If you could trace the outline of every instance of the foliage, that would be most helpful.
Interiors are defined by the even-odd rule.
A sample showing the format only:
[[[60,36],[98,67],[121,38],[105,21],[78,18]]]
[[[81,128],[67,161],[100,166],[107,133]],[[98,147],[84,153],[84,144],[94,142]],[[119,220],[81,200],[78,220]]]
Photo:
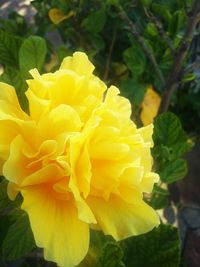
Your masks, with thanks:
[[[166,0],[139,0],[135,1],[121,0],[86,1],[36,0],[31,3],[35,11],[32,24],[24,17],[12,11],[7,18],[0,20],[0,63],[3,71],[0,80],[14,86],[24,110],[27,110],[27,101],[24,93],[27,88],[26,80],[30,77],[28,71],[33,68],[38,68],[42,74],[47,68],[53,71],[60,64],[63,58],[78,50],[85,51],[97,67],[97,73],[108,85],[115,84],[120,88],[121,94],[129,99],[132,105],[133,112],[132,116],[139,126],[143,125],[140,118],[141,106],[147,88],[151,85],[162,96],[166,86],[166,80],[172,73],[175,55],[181,45],[188,22],[188,14],[194,4],[194,0]],[[166,112],[158,116],[155,121],[154,132],[154,146],[152,150],[155,171],[160,174],[160,182],[154,186],[153,194],[145,199],[156,209],[162,209],[171,204],[169,197],[168,185],[183,179],[187,172],[187,163],[183,156],[193,147],[193,139],[189,138],[191,134],[195,137],[199,135],[200,103],[199,70],[190,67],[194,64],[199,51],[198,42],[199,25],[191,39],[189,51],[183,61],[182,68],[175,81],[176,87],[172,95],[169,108],[171,112]],[[179,238],[176,229],[171,226],[162,224],[159,228],[149,233],[118,243],[108,237],[102,238],[101,232],[92,237],[90,250],[85,260],[79,266],[94,266],[98,267],[109,266],[142,266],[161,266],[178,267],[180,260]],[[2,177],[0,187],[0,264],[7,266],[7,260],[13,260],[26,257],[35,247],[34,241],[26,214],[19,210],[21,202],[20,196],[12,203],[7,196],[7,185]],[[55,23],[55,12],[50,15],[49,11],[56,8],[60,12]],[[152,54],[158,67],[152,63]],[[102,241],[94,243],[95,238]],[[127,20],[124,11],[131,23]]]

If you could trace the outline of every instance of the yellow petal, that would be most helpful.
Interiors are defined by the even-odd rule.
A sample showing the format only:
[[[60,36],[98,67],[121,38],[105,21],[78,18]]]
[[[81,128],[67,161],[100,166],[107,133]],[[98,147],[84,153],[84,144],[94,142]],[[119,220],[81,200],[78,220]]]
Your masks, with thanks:
[[[30,172],[24,167],[28,165],[29,161],[26,157],[24,157],[22,153],[22,149],[24,145],[24,141],[22,137],[19,134],[18,136],[14,138],[10,146],[10,154],[8,159],[5,163],[3,167],[3,173],[6,178],[7,179],[11,182],[18,184],[19,184],[22,182],[23,178],[27,176]]]
[[[45,114],[49,111],[50,105],[51,105],[50,100],[42,99],[38,97],[30,90],[29,89],[26,93],[27,99],[28,97],[29,104],[30,116],[33,120],[37,121]]]
[[[55,73],[45,74],[40,76],[36,70],[32,70],[31,73],[34,79],[27,81],[29,88],[26,94],[29,101],[30,111],[31,118],[38,120],[46,113],[50,110],[62,104],[71,105],[79,114],[83,121],[87,120],[95,108],[99,105],[101,100],[102,100],[104,91],[106,90],[106,86],[103,82],[93,75],[89,78],[74,72],[75,71],[70,70],[71,66],[69,66],[69,69],[61,69]]]
[[[80,75],[87,75],[85,76],[91,75],[94,69],[94,68],[93,64],[89,61],[88,57],[85,53],[81,52],[75,52],[72,57],[66,57],[63,61],[61,65],[60,69],[66,69],[71,70],[79,74]]]
[[[138,203],[134,204],[129,204],[121,199],[113,195],[110,198],[108,202],[102,199],[93,197],[88,197],[87,202],[91,208],[97,220],[98,224],[105,234],[112,235],[116,240],[120,240],[129,237],[133,235],[137,235],[145,233],[151,230],[159,224],[159,218],[155,211],[142,200]]]
[[[28,157],[24,155],[23,150],[26,144],[25,143],[21,136],[17,136],[11,144],[10,149],[10,154],[8,159],[5,163],[3,167],[3,173],[6,178],[10,181],[19,185],[20,186],[24,186],[38,184],[55,181],[61,178],[65,175],[64,171],[55,161],[43,166],[43,161],[44,163],[45,158],[50,158],[51,154],[55,152],[55,143],[49,140],[46,141],[41,147],[39,151],[36,159],[32,158],[28,158]]]
[[[80,118],[78,114],[71,106],[65,105],[61,104],[63,105],[60,105],[54,109],[53,109],[40,120],[38,124],[38,128],[40,133],[41,138],[46,139],[53,139],[60,134],[64,133],[69,134],[71,134],[75,132],[79,132],[81,129],[82,124],[80,120]]]
[[[67,14],[65,14],[62,12],[63,11],[57,8],[51,8],[49,11],[49,17],[51,21],[55,24],[58,24],[64,20],[69,18],[75,14],[75,12],[73,11],[71,11]]]
[[[108,90],[106,95],[105,102],[109,107],[110,108],[114,110],[115,112],[119,113],[119,115],[124,117],[127,119],[129,119],[131,115],[131,105],[128,99],[125,98],[121,96],[119,96],[120,92],[118,88],[114,86],[111,86]]]
[[[22,206],[22,208],[28,213],[31,226],[37,246],[44,248],[44,256],[46,260],[53,261],[62,267],[74,267],[84,258],[88,250],[89,242],[89,228],[87,224],[78,219],[77,211],[73,201],[67,201],[56,199],[51,195],[51,192],[37,186],[36,187],[32,187],[26,190],[24,188],[21,192],[24,200]]]
[[[5,160],[8,158],[9,152],[10,142],[11,144],[13,138],[20,133],[24,133],[25,129],[29,123],[28,121],[29,119],[27,115],[22,111],[18,102],[18,101],[15,90],[12,86],[2,83],[0,83],[0,161]]]
[[[16,93],[14,87],[11,86],[5,83],[0,82],[0,100],[1,100],[5,101],[13,106],[15,106],[15,108],[21,109],[18,101]]]
[[[80,153],[76,166],[76,175],[79,189],[81,193],[83,193],[84,198],[86,198],[88,195],[90,191],[91,173],[91,167],[90,158],[89,154],[88,149],[85,145],[81,150]]]
[[[143,178],[141,182],[140,187],[141,187],[143,192],[150,193],[152,192],[154,184],[158,182],[159,180],[159,175],[155,173],[151,172],[150,172],[146,174]]]
[[[9,182],[7,188],[7,192],[8,196],[11,200],[15,200],[16,197],[20,190],[20,188],[15,183]]]
[[[161,98],[160,97],[152,87],[149,87],[145,95],[142,105],[142,111],[140,117],[143,124],[143,125],[147,125],[153,122],[153,120],[156,116],[158,112],[161,100]]]
[[[139,128],[138,131],[138,132],[141,136],[142,137],[144,142],[146,143],[150,143],[152,147],[153,143],[152,137],[153,133],[153,124],[150,124],[144,127]]]

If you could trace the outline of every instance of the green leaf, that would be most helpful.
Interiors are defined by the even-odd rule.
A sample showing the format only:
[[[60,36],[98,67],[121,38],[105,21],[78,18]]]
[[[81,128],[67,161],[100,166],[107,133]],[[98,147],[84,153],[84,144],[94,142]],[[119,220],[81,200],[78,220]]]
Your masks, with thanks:
[[[166,194],[166,195],[156,193],[152,195],[150,202],[150,206],[156,210],[162,209],[166,207],[169,203],[169,195]]]
[[[159,16],[157,17],[163,18],[166,22],[170,22],[170,21],[172,17],[172,13],[171,15],[170,10],[166,4],[161,4],[153,3],[152,5],[152,9],[155,14]]]
[[[159,266],[166,267],[178,267],[180,260],[180,252],[178,232],[177,229],[169,225],[162,224],[157,228],[156,228],[150,232],[143,235],[133,237],[126,240],[122,242],[125,250],[124,261],[126,267],[161,267]]]
[[[105,24],[106,20],[106,14],[105,9],[104,7],[99,10],[95,12],[92,12],[89,16],[84,19],[81,25],[82,27],[86,29],[89,33],[96,34],[102,31],[103,28]]]
[[[148,7],[151,5],[152,1],[153,0],[140,0],[140,2],[141,2],[143,6]]]
[[[9,228],[13,221],[11,217],[12,216],[6,215],[0,215],[0,259],[2,259],[2,245],[4,241],[4,240]]]
[[[7,34],[7,33],[2,30],[0,30],[0,64],[2,64],[4,66],[8,66],[17,67],[18,65],[18,55],[19,49],[21,45],[22,40],[19,38],[15,36]]]
[[[27,104],[27,99],[25,95],[25,92],[27,88],[27,86],[24,79],[23,79],[21,74],[17,69],[10,67],[6,67],[8,68],[5,68],[3,73],[0,77],[0,81],[7,83],[11,85],[15,88],[21,107],[25,110],[27,110],[28,102]]]
[[[134,79],[127,79],[121,83],[120,90],[122,95],[129,99],[131,103],[133,103],[135,105],[140,105],[142,101],[143,101],[147,86],[143,84],[136,83]]]
[[[2,246],[3,246],[2,250],[3,256],[5,259],[10,260],[14,260],[22,257],[28,254],[34,248],[35,244],[34,238],[31,230],[28,217],[26,214],[22,214],[17,220],[9,229],[6,235]]]
[[[7,182],[4,180],[0,182],[0,211],[6,209],[4,208],[8,207],[11,201],[9,199],[7,193]]]
[[[118,7],[120,5],[119,0],[107,0],[106,4],[108,5],[112,5]]]
[[[196,76],[194,73],[190,73],[186,74],[182,79],[181,82],[186,83],[186,82],[190,82],[194,80],[195,80]]]
[[[28,77],[28,72],[33,68],[37,68],[40,72],[42,68],[44,63],[47,51],[46,43],[44,39],[38,36],[31,36],[25,40],[21,46],[20,50],[19,51],[19,62],[21,73],[27,77]]]
[[[157,193],[161,195],[168,196],[169,194],[168,190],[165,189],[161,187],[156,184],[155,184],[153,189],[153,193]]]
[[[170,112],[166,112],[157,117],[157,119],[155,120],[153,137],[155,146],[154,147],[153,152],[157,159],[160,155],[160,157],[167,160],[173,161],[181,157],[182,156],[192,148],[193,144],[192,142],[189,142],[188,138],[182,127],[181,123],[178,117],[174,114]]]
[[[153,23],[148,23],[147,25],[146,32],[151,36],[157,36],[158,35],[158,31],[156,27]]]
[[[153,189],[153,193],[150,200],[150,206],[157,210],[158,209],[162,209],[166,207],[169,203],[169,194],[168,190],[161,187],[156,184],[155,184]]]
[[[124,61],[129,69],[132,73],[134,77],[140,76],[144,71],[145,69],[146,63],[146,59],[144,54],[140,46],[136,44],[124,51],[123,56]]]
[[[78,266],[81,267],[100,267],[105,266],[101,264],[107,264],[107,260],[105,259],[104,263],[103,262],[105,255],[104,248],[107,244],[114,243],[115,243],[114,239],[110,236],[106,235],[104,235],[102,231],[100,231],[90,230],[90,246],[88,252],[86,256],[83,260]],[[109,261],[108,257],[107,258]]]
[[[170,112],[166,112],[157,117],[156,121],[155,119],[154,132],[154,140],[156,144],[163,144],[169,146],[176,143],[178,139],[180,132],[182,129],[181,124],[177,116],[174,114]]]
[[[95,267],[125,267],[125,266],[122,260],[123,256],[123,251],[119,244],[115,242],[109,242],[105,244],[103,248],[100,256]]]
[[[104,40],[100,34],[94,34],[96,35],[92,35],[88,37],[88,38],[92,44],[95,49],[96,53],[99,51],[104,49],[105,48],[105,44]]]
[[[184,10],[177,10],[173,15],[171,20],[170,23],[169,27],[169,31],[173,36],[178,34],[183,28],[185,24],[185,22],[187,18]]]
[[[185,160],[181,159],[177,159],[176,161],[169,162],[165,164],[160,173],[160,177],[161,181],[169,184],[179,180],[183,178],[187,173],[187,163]]]

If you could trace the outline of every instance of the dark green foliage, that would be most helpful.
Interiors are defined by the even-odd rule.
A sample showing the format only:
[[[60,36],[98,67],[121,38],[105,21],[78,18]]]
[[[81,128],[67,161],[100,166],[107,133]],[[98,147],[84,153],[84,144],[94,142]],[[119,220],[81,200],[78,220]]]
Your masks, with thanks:
[[[143,51],[139,45],[136,44],[132,46],[125,50],[123,55],[124,59],[125,62],[127,66],[132,73],[133,77],[138,78],[136,77],[142,75],[145,69],[146,63],[146,58],[143,52]]]
[[[15,222],[9,228],[6,235],[2,245],[2,250],[3,258],[9,260],[14,260],[22,257],[26,255],[34,248],[35,244],[35,243],[32,232],[30,226],[28,216],[25,214],[21,214]]]
[[[14,67],[18,66],[18,54],[19,48],[22,42],[20,37],[11,35],[2,30],[0,30],[0,64],[2,64],[4,66],[10,67],[9,66]]]
[[[123,251],[121,247],[115,242],[107,242],[103,247],[100,255],[97,261],[96,267],[125,267],[125,266],[122,260],[123,256]]]
[[[145,85],[140,84],[134,81],[136,80],[132,79],[129,79],[127,80],[126,80],[121,83],[120,90],[122,95],[130,100],[133,105],[139,105],[142,101],[144,97],[146,90],[147,86]]]
[[[124,260],[126,267],[151,267],[149,266],[158,267],[178,267],[180,260],[180,254],[179,239],[177,229],[169,225],[165,225],[161,224],[159,227],[146,234],[130,238],[122,242],[125,251]]]
[[[2,211],[10,205],[10,200],[8,199],[7,190],[7,182],[4,180],[0,182],[0,212]]]
[[[184,178],[187,173],[187,164],[186,160],[182,158],[185,153],[189,151],[192,147],[192,142],[188,140],[188,138],[186,134],[182,128],[180,121],[176,115],[170,112],[166,112],[157,117],[155,121],[154,128],[154,135],[153,133],[154,144],[153,153],[155,161],[155,167],[156,171],[160,174],[160,182],[163,183],[170,184],[175,182]],[[159,209],[164,208],[168,203],[168,191],[163,191],[164,189],[156,185],[154,189],[151,201],[151,204],[154,208]]]

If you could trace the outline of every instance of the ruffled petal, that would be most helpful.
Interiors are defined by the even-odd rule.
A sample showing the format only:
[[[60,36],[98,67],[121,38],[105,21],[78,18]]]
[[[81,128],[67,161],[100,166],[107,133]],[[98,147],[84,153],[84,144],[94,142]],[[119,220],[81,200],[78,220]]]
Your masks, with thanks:
[[[98,198],[92,197],[88,197],[87,202],[91,208],[94,214],[98,224],[105,234],[112,235],[116,240],[120,240],[129,237],[133,235],[137,235],[145,233],[151,230],[159,224],[159,218],[155,211],[143,201],[133,204],[129,204],[118,197],[113,195],[108,201]]]
[[[77,211],[73,200],[65,201],[57,199],[45,188],[37,187],[37,186],[21,190],[24,201],[23,200],[22,208],[28,213],[31,226],[37,246],[44,248],[44,256],[46,260],[53,261],[62,267],[74,267],[84,258],[88,250],[89,242],[89,228],[87,224],[79,220],[77,215]]]
[[[63,61],[61,65],[60,69],[68,69],[73,71],[79,74],[80,75],[91,75],[94,69],[94,67],[92,63],[89,60],[86,54],[82,52],[75,52],[72,57],[66,57]]]
[[[0,100],[2,100],[10,104],[14,107],[18,109],[21,109],[19,104],[15,89],[11,86],[5,83],[0,82]]]

